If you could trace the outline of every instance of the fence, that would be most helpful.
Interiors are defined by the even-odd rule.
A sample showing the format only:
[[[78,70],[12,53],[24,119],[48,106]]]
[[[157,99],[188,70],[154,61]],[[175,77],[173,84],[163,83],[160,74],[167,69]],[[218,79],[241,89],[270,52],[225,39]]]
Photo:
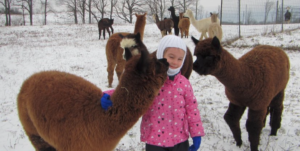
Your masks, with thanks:
[[[299,28],[300,26],[286,26],[289,24],[300,23],[300,0],[250,0],[252,1],[246,0],[221,0],[220,20],[222,25],[237,25],[237,31],[239,38],[243,35],[251,35],[251,33],[247,33],[247,25],[269,25],[265,26],[266,30],[271,32],[280,32],[292,28]],[[289,23],[285,22],[285,14],[287,11],[291,13],[291,17]]]

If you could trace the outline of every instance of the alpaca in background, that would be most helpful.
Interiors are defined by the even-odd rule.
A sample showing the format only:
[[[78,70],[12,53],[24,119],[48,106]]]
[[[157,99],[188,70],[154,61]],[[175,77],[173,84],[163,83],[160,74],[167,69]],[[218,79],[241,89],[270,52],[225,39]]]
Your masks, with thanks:
[[[168,34],[166,33],[169,32],[169,34],[172,34],[172,29],[174,28],[174,24],[172,20],[173,19],[165,19],[161,21],[159,19],[157,14],[153,14],[153,18],[155,22],[161,33],[162,37],[163,37]]]
[[[217,23],[218,17],[218,13],[210,13],[211,15],[211,22],[212,22],[209,26],[208,32],[209,36],[209,38],[213,38],[215,36],[220,40],[218,41],[222,41],[223,32],[221,27],[219,23]]]
[[[231,130],[237,146],[241,147],[242,143],[240,124],[240,120],[247,106],[248,108],[248,118],[246,122],[246,127],[250,144],[251,151],[258,151],[260,136],[262,129],[265,125],[266,117],[270,112],[270,122],[271,130],[270,135],[275,136],[281,125],[281,119],[283,108],[284,92],[289,79],[289,74],[290,66],[289,59],[285,52],[281,48],[265,45],[257,46],[238,59],[234,58],[229,52],[222,47],[217,37],[207,39],[199,41],[193,37],[192,38],[196,46],[194,52],[194,54],[197,58],[193,65],[193,70],[201,75],[214,75],[225,87],[225,93],[230,102],[228,109],[224,116],[224,118]]]
[[[210,23],[211,25],[211,20],[210,16],[209,18],[202,19],[200,20],[196,20],[194,16],[192,11],[189,9],[188,8],[184,14],[184,16],[190,17],[189,18],[192,24],[197,30],[197,31],[201,33],[201,35],[199,39],[199,40],[203,40],[203,36],[205,38],[207,38],[207,34]],[[217,18],[217,23],[220,24],[220,20],[218,19]]]
[[[123,32],[119,32],[121,33],[116,33],[110,36],[110,37],[107,42],[106,47],[107,68],[108,76],[108,87],[112,87],[112,86],[114,71],[116,71],[118,78],[120,81],[120,77],[123,72],[125,64],[126,61],[123,58],[123,52],[124,50],[120,47],[120,43],[122,39],[119,35],[119,34],[123,34],[121,35],[125,36],[131,33]],[[145,13],[142,15],[134,14],[136,15],[136,19],[135,28],[133,33],[135,34],[140,33],[141,42],[142,40],[143,42],[144,28],[145,30],[146,21],[146,17],[147,13]]]
[[[140,44],[141,54],[133,56],[126,63],[125,69],[121,79],[110,99],[113,105],[106,110],[102,108],[101,99],[104,93],[93,84],[81,77],[69,73],[56,71],[45,71],[34,74],[24,82],[18,95],[17,102],[19,117],[26,134],[37,151],[113,151],[120,140],[127,132],[149,108],[167,77],[168,64],[166,59],[158,59],[151,57],[145,45]]]
[[[179,20],[179,15],[178,17],[175,13],[175,8],[172,6],[168,8],[168,11],[172,12],[171,13],[171,17],[174,23],[174,27],[175,35],[178,36],[179,34],[179,30],[178,26]]]
[[[112,26],[112,25],[114,21],[114,19],[104,18],[102,18],[98,23],[99,38],[100,40],[101,34],[102,29],[103,31],[103,37],[105,40],[105,29],[106,29],[110,37],[110,33],[109,28],[111,29],[113,35],[114,31],[114,30]]]
[[[185,18],[183,14],[184,14],[183,11],[181,14],[180,12],[179,19],[178,27],[181,33],[181,38],[183,38],[183,34],[185,38],[188,38],[189,34],[190,21],[189,18]]]

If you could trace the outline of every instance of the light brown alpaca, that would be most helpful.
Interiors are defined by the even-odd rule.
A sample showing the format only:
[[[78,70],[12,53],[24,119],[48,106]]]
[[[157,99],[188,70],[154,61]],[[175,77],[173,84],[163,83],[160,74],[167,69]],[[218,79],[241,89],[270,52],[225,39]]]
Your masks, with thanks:
[[[190,21],[189,18],[186,18],[182,15],[184,14],[183,12],[179,14],[179,20],[178,27],[181,33],[181,38],[183,38],[183,34],[185,38],[188,38],[189,34]]]
[[[218,13],[210,13],[211,15],[211,22],[212,22],[209,26],[208,30],[209,38],[213,38],[215,36],[220,40],[218,41],[222,41],[223,32],[221,27],[219,23],[217,22],[218,20]]]
[[[120,77],[123,71],[125,64],[126,61],[123,58],[122,53],[123,55],[123,50],[120,46],[120,43],[122,39],[119,35],[119,34],[123,34],[121,35],[125,36],[131,33],[122,32],[120,33],[116,33],[110,36],[110,37],[107,42],[106,47],[107,68],[108,76],[108,87],[112,87],[112,86],[114,71],[116,71],[118,78],[120,81]],[[136,21],[135,25],[134,34],[140,33],[141,37],[141,40],[143,40],[144,30],[146,23],[146,17],[147,13],[146,13],[142,15],[135,14],[137,18]]]
[[[193,65],[193,70],[202,75],[214,75],[225,87],[225,93],[230,102],[228,109],[224,116],[224,118],[231,130],[237,146],[241,146],[242,144],[240,124],[240,120],[247,106],[248,108],[248,118],[246,122],[246,127],[250,144],[251,151],[258,151],[258,147],[259,143],[261,130],[265,125],[266,117],[270,112],[270,122],[271,130],[270,135],[276,135],[281,125],[281,117],[283,109],[284,92],[289,79],[289,72],[290,68],[289,59],[285,52],[281,48],[265,45],[257,46],[238,59],[234,58],[231,54],[220,45],[220,42],[217,37],[206,39],[200,42],[196,39],[192,37],[193,40],[196,46],[194,52],[194,54],[197,58]]]
[[[153,14],[153,20],[154,18],[156,25],[157,23],[157,26],[161,32],[162,37],[163,37],[168,34],[166,33],[169,32],[169,34],[172,34],[172,29],[174,28],[174,24],[172,20],[173,19],[165,19],[161,21],[159,19],[157,14]]]
[[[75,75],[64,72],[54,71],[46,71],[34,74],[25,81],[22,86],[18,98],[18,107],[19,117],[25,131],[34,147],[38,151],[112,151],[121,139],[127,132],[149,108],[167,77],[168,64],[165,58],[158,60],[150,56],[146,48],[141,53],[141,55],[134,56],[126,63],[125,70],[119,83],[114,92],[110,98],[113,104],[108,110],[102,109],[100,100],[103,94],[101,89],[97,88],[95,85],[84,79]]]

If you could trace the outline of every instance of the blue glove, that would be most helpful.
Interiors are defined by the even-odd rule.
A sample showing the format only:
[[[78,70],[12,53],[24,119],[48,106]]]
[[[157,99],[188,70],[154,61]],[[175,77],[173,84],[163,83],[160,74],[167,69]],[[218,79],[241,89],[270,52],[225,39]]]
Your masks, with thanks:
[[[106,110],[110,107],[112,106],[112,101],[110,99],[110,95],[109,95],[105,93],[103,93],[103,95],[101,99],[101,107],[105,110]]]
[[[189,151],[197,151],[199,149],[201,142],[201,136],[199,136],[191,138],[193,139],[193,146],[192,144],[189,148]]]

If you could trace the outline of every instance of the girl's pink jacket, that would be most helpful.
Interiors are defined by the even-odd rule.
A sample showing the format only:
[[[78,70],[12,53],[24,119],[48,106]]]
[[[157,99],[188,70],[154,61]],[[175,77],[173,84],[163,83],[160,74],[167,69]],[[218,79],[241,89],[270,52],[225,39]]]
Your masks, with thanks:
[[[167,79],[167,80],[162,87],[158,95],[155,99],[152,105],[147,112],[143,115],[140,129],[141,133],[141,141],[145,142],[148,144],[165,147],[172,147],[179,143],[186,141],[189,137],[189,133],[192,137],[199,136],[203,136],[205,135],[201,120],[200,113],[197,107],[198,106],[197,101],[194,95],[192,87],[189,81],[183,76],[179,73],[180,74],[176,75],[174,81]]]
[[[179,73],[180,74],[176,75],[174,81],[167,79],[167,80],[162,87],[158,95],[155,99],[152,105],[147,112],[143,115],[140,129],[141,133],[141,141],[145,142],[148,144],[165,147],[172,147],[179,143],[186,141],[189,137],[189,133],[192,137],[199,136],[203,136],[205,135],[201,120],[200,113],[197,107],[198,106],[197,101],[193,93],[192,87],[189,81],[183,76]],[[103,92],[112,95],[114,90],[108,90]]]

